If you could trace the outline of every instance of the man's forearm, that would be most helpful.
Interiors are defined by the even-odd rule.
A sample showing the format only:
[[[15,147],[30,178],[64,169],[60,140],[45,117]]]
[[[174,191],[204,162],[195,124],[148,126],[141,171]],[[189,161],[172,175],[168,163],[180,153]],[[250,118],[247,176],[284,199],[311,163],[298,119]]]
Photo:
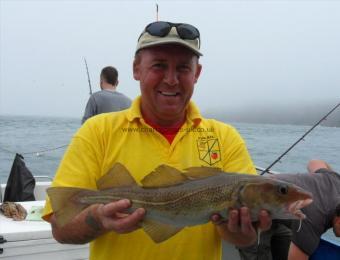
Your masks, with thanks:
[[[55,215],[52,215],[50,221],[52,226],[52,230],[53,236],[57,241],[61,243],[74,244],[84,244],[89,242],[101,235],[105,233],[105,232],[101,224],[96,218],[94,213],[96,209],[96,204],[86,209],[69,223],[62,227],[58,227],[56,223]]]
[[[308,260],[309,258],[309,256],[305,253],[297,246],[292,242],[291,242],[288,255],[288,260]]]

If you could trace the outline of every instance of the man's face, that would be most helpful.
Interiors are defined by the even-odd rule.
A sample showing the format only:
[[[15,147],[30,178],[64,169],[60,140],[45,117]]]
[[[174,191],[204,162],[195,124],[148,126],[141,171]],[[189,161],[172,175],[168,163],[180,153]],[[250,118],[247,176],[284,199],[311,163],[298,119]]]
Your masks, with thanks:
[[[333,222],[333,230],[334,234],[338,237],[340,237],[340,216],[335,216]]]
[[[139,53],[134,62],[133,70],[135,79],[140,81],[141,95],[141,107],[143,116],[155,123],[166,126],[167,125],[177,123],[184,120],[187,106],[193,93],[194,87],[200,74],[201,66],[198,62],[198,58],[191,51],[184,47],[177,45],[165,45],[144,49]]]

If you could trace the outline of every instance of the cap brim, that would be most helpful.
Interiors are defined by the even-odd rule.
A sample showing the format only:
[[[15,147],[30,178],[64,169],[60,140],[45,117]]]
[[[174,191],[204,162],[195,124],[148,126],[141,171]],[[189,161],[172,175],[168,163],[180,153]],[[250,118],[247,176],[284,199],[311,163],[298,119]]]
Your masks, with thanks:
[[[189,49],[199,56],[203,56],[203,54],[195,48],[185,41],[181,39],[176,38],[174,39],[169,38],[171,39],[164,37],[166,38],[160,38],[155,41],[149,43],[145,43],[141,46],[138,46],[137,50],[135,51],[137,52],[142,49],[144,49],[150,47],[164,45],[169,44],[180,45],[185,47]]]

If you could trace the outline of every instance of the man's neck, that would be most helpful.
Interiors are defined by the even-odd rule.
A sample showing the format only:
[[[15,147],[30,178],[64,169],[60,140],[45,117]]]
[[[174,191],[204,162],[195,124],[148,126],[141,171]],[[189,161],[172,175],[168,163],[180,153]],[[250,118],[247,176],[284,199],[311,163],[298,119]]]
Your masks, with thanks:
[[[103,83],[101,87],[102,91],[103,90],[115,91],[117,86],[106,83]]]
[[[179,127],[183,125],[185,121],[185,117],[181,118],[171,119],[163,120],[165,119],[160,119],[146,115],[142,112],[145,122],[151,125],[156,125],[160,127],[167,128],[175,128]]]
[[[179,130],[182,126],[183,125],[185,120],[179,121],[173,121],[166,123],[162,120],[161,122],[162,124],[157,123],[157,121],[153,120],[154,121],[150,121],[148,118],[144,117],[145,122],[153,128],[164,136],[170,144],[172,143]]]

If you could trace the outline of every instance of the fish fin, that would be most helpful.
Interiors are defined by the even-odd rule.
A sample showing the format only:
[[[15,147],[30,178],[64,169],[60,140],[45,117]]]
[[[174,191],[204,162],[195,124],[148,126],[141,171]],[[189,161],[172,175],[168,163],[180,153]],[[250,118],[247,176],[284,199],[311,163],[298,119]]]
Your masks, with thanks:
[[[168,239],[173,236],[180,231],[184,227],[178,227],[161,223],[155,221],[149,220],[144,220],[142,224],[142,226],[144,230],[151,238],[155,243],[159,243],[164,241]]]
[[[78,202],[71,198],[75,196],[80,192],[85,191],[87,189],[68,187],[51,187],[47,189],[47,193],[51,203],[52,208],[56,218],[57,225],[61,227],[68,223],[74,217],[79,214],[82,210],[88,206],[87,204],[76,203]]]
[[[175,168],[165,165],[160,165],[152,172],[146,176],[145,176],[141,182],[144,188],[145,187],[149,187],[147,188],[156,187],[162,187],[174,185],[187,181],[188,179],[183,173]]]
[[[207,178],[205,177],[215,176],[219,174],[221,174],[222,170],[220,168],[212,167],[208,167],[202,166],[200,167],[194,167],[186,168],[184,174],[190,178],[192,179]]]
[[[124,165],[123,165],[119,163],[115,163],[113,167],[103,176],[97,181],[97,186],[99,190],[109,189],[109,188],[125,186],[130,186],[137,185],[136,181],[134,179]]]

